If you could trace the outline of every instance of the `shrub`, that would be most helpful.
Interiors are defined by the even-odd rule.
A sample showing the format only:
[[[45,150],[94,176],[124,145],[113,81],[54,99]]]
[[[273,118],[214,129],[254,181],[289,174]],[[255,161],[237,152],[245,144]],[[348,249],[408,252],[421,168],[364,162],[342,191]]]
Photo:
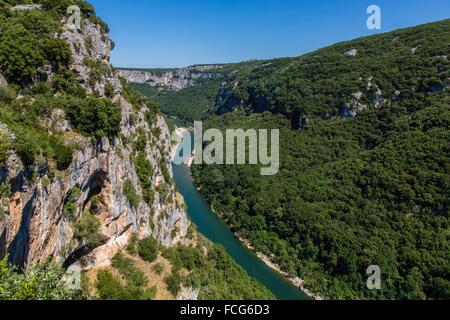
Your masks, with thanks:
[[[169,170],[166,164],[161,162],[160,165],[161,171],[165,181],[167,184],[171,184],[172,181]]]
[[[0,184],[0,198],[9,198],[11,194],[11,184],[7,182],[3,182],[5,183]]]
[[[63,216],[70,220],[76,219],[75,218],[78,212],[78,207],[77,203],[79,195],[80,195],[81,191],[79,187],[74,187],[67,198],[63,207]]]
[[[131,300],[130,296],[121,282],[119,278],[118,280],[111,272],[102,270],[97,274],[97,279],[96,286],[100,299],[105,300]]]
[[[113,86],[110,82],[106,82],[105,87],[105,96],[108,98],[113,98],[115,93],[114,87]]]
[[[129,282],[126,286],[123,285],[121,280],[113,275],[111,272],[102,270],[98,273],[97,278],[96,286],[99,294],[100,299],[105,300],[152,300],[155,296],[157,292],[156,287],[152,287],[148,289],[144,289]]]
[[[55,156],[56,165],[58,170],[63,171],[67,169],[69,169],[68,168],[72,162],[73,158],[73,148],[60,144],[57,148]]]
[[[81,98],[85,98],[86,94],[85,89],[81,87],[78,81],[77,81],[75,73],[71,70],[65,68],[57,74],[55,74],[52,80],[52,88],[55,93],[64,93]]]
[[[136,191],[135,186],[134,188],[133,184],[130,179],[127,179],[124,184],[123,189],[123,194],[124,194],[131,205],[135,209],[139,207],[140,198]]]
[[[156,274],[161,275],[164,271],[164,266],[160,263],[158,263],[153,266],[153,270]]]
[[[0,260],[0,300],[70,300],[75,299],[76,292],[68,288],[62,281],[65,271],[61,268],[53,264],[48,263],[25,269],[22,273],[14,267],[8,264],[6,256],[3,260]]]
[[[133,145],[133,151],[138,152],[144,152],[146,148],[147,144],[147,136],[143,133],[140,132],[136,140]]]
[[[144,200],[147,204],[152,205],[154,199],[152,187],[151,182],[151,178],[154,172],[153,167],[150,161],[146,157],[143,152],[139,153],[134,162],[137,174],[141,185],[142,191],[142,195]]]
[[[158,256],[159,246],[157,242],[154,238],[150,237],[143,240],[139,242],[139,248],[138,252],[140,257],[144,260],[148,262],[154,262]]]
[[[7,136],[0,131],[0,167],[3,167],[10,154],[11,149],[12,147]]]
[[[128,244],[126,249],[128,253],[132,255],[136,255],[138,252],[138,242],[139,242],[138,238],[136,234],[133,234]]]
[[[45,56],[38,38],[32,35],[21,25],[15,25],[2,33],[2,37],[0,39],[0,64],[2,67],[2,72],[9,81],[22,84],[30,82],[32,78],[37,75],[37,68],[45,64],[46,60]]]
[[[16,93],[9,87],[5,88],[0,88],[0,102],[10,103],[15,99],[16,95]]]
[[[129,286],[143,287],[148,284],[148,280],[144,273],[135,266],[132,260],[126,257],[121,253],[119,253],[113,258],[112,263],[113,267],[117,269],[127,280]]]
[[[177,295],[181,288],[181,281],[182,283],[181,276],[178,274],[180,273],[175,272],[169,277],[165,279],[165,282],[167,286],[169,291],[173,296],[177,296]]]
[[[143,291],[139,300],[145,300],[143,301],[153,300],[155,297],[157,293],[157,289],[156,286],[154,286],[150,288]]]
[[[105,137],[112,138],[116,137],[120,133],[121,111],[120,107],[111,101],[106,99],[90,98],[84,99],[72,99],[67,102],[65,108],[66,115],[69,120],[76,129],[78,131],[89,135],[95,138]]]
[[[34,164],[37,155],[39,151],[38,145],[39,146],[41,141],[38,141],[35,135],[31,132],[22,128],[15,131],[16,140],[14,145],[16,152],[19,156],[25,165],[28,166]]]
[[[92,213],[85,212],[80,220],[74,224],[74,238],[80,241],[82,241],[85,246],[89,248],[94,248],[99,246],[103,243],[104,239],[100,232],[100,228],[101,224],[97,217],[91,214]]]
[[[57,71],[58,71],[63,67],[68,65],[71,59],[72,54],[69,46],[64,40],[57,38],[49,38],[44,41],[44,46],[46,55],[48,60],[55,66]]]

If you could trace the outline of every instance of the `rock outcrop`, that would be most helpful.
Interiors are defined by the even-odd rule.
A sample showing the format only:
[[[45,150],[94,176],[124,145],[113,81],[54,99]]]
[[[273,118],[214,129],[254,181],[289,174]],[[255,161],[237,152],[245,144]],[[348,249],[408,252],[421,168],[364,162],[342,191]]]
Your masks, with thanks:
[[[64,133],[67,139],[75,140],[79,146],[68,169],[51,175],[48,163],[44,162],[32,168],[25,167],[15,153],[11,155],[0,173],[0,184],[10,180],[12,187],[12,194],[5,205],[4,217],[0,221],[0,256],[9,255],[10,261],[18,265],[34,265],[50,258],[67,266],[79,265],[85,270],[109,265],[112,257],[125,248],[133,234],[141,238],[152,235],[163,245],[168,247],[185,241],[189,221],[173,185],[167,178],[167,170],[171,176],[170,154],[171,150],[170,132],[162,116],[156,115],[153,121],[149,122],[146,115],[149,111],[145,105],[134,106],[122,96],[122,87],[117,75],[110,66],[111,41],[98,25],[86,19],[81,30],[74,31],[67,28],[62,37],[69,43],[73,56],[71,69],[78,73],[80,82],[90,93],[95,92],[105,98],[105,87],[109,82],[115,90],[113,100],[121,106],[122,116],[120,138],[110,139],[104,138],[95,142],[74,132],[65,120],[63,111],[56,109],[48,121],[49,131]],[[153,203],[141,200],[137,206],[131,204],[124,193],[125,181],[130,181],[137,194],[142,192],[132,153],[132,146],[124,140],[132,140],[140,132],[146,132],[148,142],[144,153],[147,160],[152,164],[154,173],[150,178],[154,192]],[[102,245],[89,249],[78,239],[74,238],[74,223],[82,218],[94,197],[99,204],[97,217],[101,224],[100,230],[103,240]],[[77,190],[75,220],[68,219],[63,212],[73,190]],[[90,77],[92,66],[86,60],[92,61],[106,70],[101,77],[93,81]],[[168,186],[162,195],[157,187],[163,183]],[[154,132],[159,133],[157,138]]]
[[[0,89],[8,87],[7,86],[7,82],[3,75],[1,73],[0,76]]]
[[[214,70],[218,70],[222,67],[218,65],[200,65],[198,66],[193,66],[185,68],[176,69],[158,74],[152,71],[128,70],[123,69],[118,71],[118,74],[124,78],[129,82],[133,83],[146,84],[153,87],[165,88],[171,91],[178,91],[190,86],[196,85],[200,80],[211,79],[216,79],[221,77],[220,73],[208,72]]]

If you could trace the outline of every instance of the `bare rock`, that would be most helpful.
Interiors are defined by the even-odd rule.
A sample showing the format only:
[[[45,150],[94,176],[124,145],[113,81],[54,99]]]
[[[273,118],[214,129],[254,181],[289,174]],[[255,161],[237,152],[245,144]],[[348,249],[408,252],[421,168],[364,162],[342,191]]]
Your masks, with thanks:
[[[0,72],[0,89],[8,87],[6,86],[8,85],[6,80],[2,74]]]
[[[353,57],[357,56],[358,52],[358,50],[356,49],[352,49],[348,51],[345,54],[346,56]]]
[[[12,13],[13,12],[22,11],[27,11],[40,10],[42,9],[42,5],[38,4],[20,4],[22,5],[17,5],[11,8]]]
[[[419,44],[419,46],[412,48],[411,51],[414,55],[421,46]]]
[[[176,299],[180,301],[194,301],[198,300],[199,292],[199,290],[197,289],[189,288],[185,288],[183,287],[178,294]]]
[[[190,67],[177,69],[160,74],[156,74],[147,71],[129,70],[118,70],[118,74],[129,82],[134,83],[147,84],[153,87],[165,88],[172,91],[178,91],[190,86],[197,84],[202,79],[212,79],[220,77],[221,74],[209,72],[209,71],[222,68],[221,66],[209,65],[211,66],[192,66]]]

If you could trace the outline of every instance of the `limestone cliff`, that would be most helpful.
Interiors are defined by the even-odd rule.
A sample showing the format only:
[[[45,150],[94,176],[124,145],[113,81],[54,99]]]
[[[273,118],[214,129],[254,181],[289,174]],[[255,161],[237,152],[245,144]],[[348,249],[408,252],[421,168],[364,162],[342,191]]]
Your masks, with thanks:
[[[192,66],[185,68],[175,69],[160,73],[150,70],[130,70],[124,69],[118,70],[118,74],[131,83],[148,84],[149,86],[161,88],[166,88],[170,91],[178,91],[197,84],[202,80],[206,80],[217,79],[221,77],[221,74],[217,72],[210,72],[213,70],[217,71],[221,69],[221,65],[199,65],[197,66]]]
[[[0,256],[9,255],[10,261],[20,265],[33,265],[50,258],[67,266],[78,264],[87,269],[109,265],[112,257],[126,246],[133,234],[141,238],[153,235],[163,246],[172,246],[177,243],[184,242],[189,224],[182,202],[167,174],[171,175],[170,152],[170,133],[163,117],[157,114],[150,123],[146,117],[148,109],[145,105],[133,105],[124,97],[121,82],[110,64],[111,42],[108,35],[95,23],[85,19],[80,30],[72,30],[66,27],[62,37],[69,43],[72,53],[71,69],[77,72],[79,81],[89,93],[106,97],[105,86],[112,86],[114,92],[111,99],[119,104],[122,110],[121,133],[117,139],[102,138],[97,142],[76,133],[64,119],[64,112],[59,110],[49,119],[42,119],[64,134],[67,140],[76,141],[78,146],[68,170],[49,176],[49,165],[45,161],[30,168],[25,166],[16,154],[12,153],[0,173],[0,185],[7,180],[11,183],[12,197],[1,203],[5,216],[0,221]],[[151,178],[153,197],[152,204],[142,200],[136,205],[132,205],[124,193],[125,181],[129,181],[139,195],[142,191],[137,171],[132,158],[132,145],[128,142],[136,138],[138,132],[146,134],[147,140],[144,155],[154,169]],[[82,218],[95,197],[98,207],[96,216],[101,224],[102,244],[91,249],[74,236],[74,224]],[[64,208],[70,200],[76,207],[75,219],[71,221],[64,214]],[[93,65],[99,65],[106,71],[92,80]]]

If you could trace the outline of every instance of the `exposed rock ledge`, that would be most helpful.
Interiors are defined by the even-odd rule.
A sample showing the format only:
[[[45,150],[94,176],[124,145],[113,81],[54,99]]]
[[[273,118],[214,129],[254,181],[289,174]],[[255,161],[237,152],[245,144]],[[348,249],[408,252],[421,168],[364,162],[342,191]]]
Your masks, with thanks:
[[[218,73],[207,72],[213,69],[220,69],[220,66],[194,66],[190,67],[177,69],[160,74],[149,71],[131,70],[120,69],[117,73],[131,83],[147,84],[153,87],[165,88],[172,91],[178,91],[197,84],[202,79],[215,79],[222,76]]]

